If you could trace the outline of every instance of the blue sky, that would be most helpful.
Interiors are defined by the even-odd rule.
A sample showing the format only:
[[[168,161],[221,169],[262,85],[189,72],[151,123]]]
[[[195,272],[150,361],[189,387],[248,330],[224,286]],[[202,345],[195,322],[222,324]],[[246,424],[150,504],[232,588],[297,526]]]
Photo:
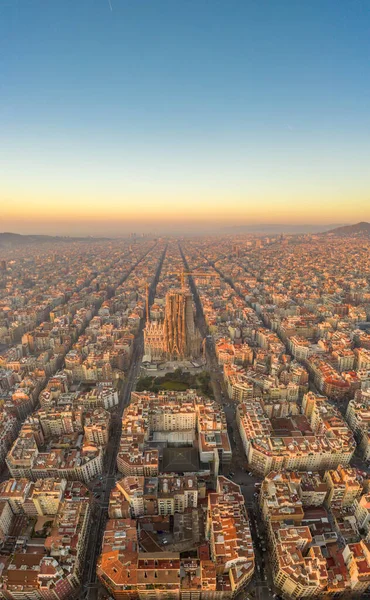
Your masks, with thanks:
[[[102,207],[114,217],[143,212],[176,218],[175,204],[182,218],[206,218],[254,221],[272,220],[348,222],[366,218],[370,179],[370,3],[360,0],[201,1],[81,0],[0,0],[0,193],[7,207],[6,223],[17,225],[17,206],[24,218],[26,207],[36,212],[44,211],[46,223],[60,215],[55,207],[64,204],[66,220],[75,218],[72,208],[79,204],[98,220]]]

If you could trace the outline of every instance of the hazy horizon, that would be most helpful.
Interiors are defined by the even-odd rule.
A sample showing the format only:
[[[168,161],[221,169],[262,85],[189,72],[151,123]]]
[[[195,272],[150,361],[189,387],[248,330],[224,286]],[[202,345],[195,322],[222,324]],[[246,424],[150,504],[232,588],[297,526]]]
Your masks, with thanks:
[[[1,228],[0,233],[12,233],[24,235],[43,235],[76,237],[81,236],[90,236],[115,237],[126,236],[131,233],[161,235],[172,235],[223,234],[228,235],[244,233],[271,235],[281,233],[293,234],[322,232],[351,223],[330,223],[326,224],[298,223],[289,224],[285,223],[233,223],[229,224],[221,223],[192,222],[176,221],[161,225],[150,222],[141,221],[103,224],[92,223],[86,222],[82,224],[76,223],[72,224],[67,222],[63,223],[54,222],[41,225],[29,223],[24,224],[14,221],[9,228]]]

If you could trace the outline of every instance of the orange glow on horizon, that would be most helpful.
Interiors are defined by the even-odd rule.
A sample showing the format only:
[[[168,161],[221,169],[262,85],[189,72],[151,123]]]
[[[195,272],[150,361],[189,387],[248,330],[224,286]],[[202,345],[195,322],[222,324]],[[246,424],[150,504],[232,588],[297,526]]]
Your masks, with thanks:
[[[66,199],[57,193],[53,198],[31,195],[27,198],[23,195],[17,198],[12,194],[7,194],[2,203],[1,222],[9,221],[23,223],[29,222],[49,223],[54,221],[71,222],[111,223],[116,221],[135,222],[141,221],[154,223],[193,222],[236,224],[245,223],[313,223],[354,222],[368,219],[368,198],[349,199],[345,197],[324,199],[316,197],[310,198],[303,195],[299,197],[291,194],[284,197],[246,199],[218,194],[206,196],[199,193],[199,198],[187,198],[185,194],[179,194],[175,197],[164,196],[160,197],[127,196],[120,198],[80,196]]]

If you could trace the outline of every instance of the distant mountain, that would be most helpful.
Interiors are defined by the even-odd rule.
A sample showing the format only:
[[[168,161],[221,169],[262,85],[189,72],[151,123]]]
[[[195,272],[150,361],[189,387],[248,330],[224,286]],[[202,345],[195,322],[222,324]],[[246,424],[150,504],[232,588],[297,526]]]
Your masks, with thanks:
[[[37,235],[24,235],[8,232],[0,233],[0,247],[15,247],[32,244],[47,243],[69,243],[77,241],[90,241],[105,240],[110,238],[88,237],[77,237],[59,236]]]
[[[270,235],[283,234],[297,234],[320,233],[325,232],[328,227],[338,227],[338,224],[326,225],[320,225],[306,224],[302,225],[282,224],[252,224],[246,225],[228,226],[223,228],[223,231],[228,233],[235,234],[251,233],[256,234],[266,234]]]
[[[345,226],[335,228],[325,232],[326,235],[343,236],[369,237],[370,237],[370,223],[366,222],[361,222],[356,224]]]

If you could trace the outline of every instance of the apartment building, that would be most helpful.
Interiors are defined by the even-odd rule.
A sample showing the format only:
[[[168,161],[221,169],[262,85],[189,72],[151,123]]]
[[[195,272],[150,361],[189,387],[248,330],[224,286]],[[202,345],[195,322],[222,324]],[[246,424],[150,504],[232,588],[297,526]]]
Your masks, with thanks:
[[[280,418],[269,418],[264,411],[262,402],[258,398],[239,404],[236,412],[239,431],[250,467],[262,475],[267,475],[269,471],[296,470],[324,470],[348,464],[355,450],[355,443],[352,433],[338,411],[322,397],[316,397],[310,393],[306,395],[303,404],[304,415],[296,414]]]
[[[182,478],[162,476],[158,486],[158,514],[142,517],[135,521],[129,518],[111,519],[107,522],[102,548],[102,553],[98,560],[97,573],[101,582],[115,599],[135,599],[148,600],[158,597],[206,600],[210,598],[229,600],[237,595],[250,581],[254,570],[254,554],[248,518],[239,486],[223,477],[218,477],[216,490],[209,494],[206,509],[206,541],[200,548],[198,557],[181,559],[180,553],[172,548],[158,545],[156,530],[168,530],[167,520],[171,510],[176,514],[180,512],[196,511],[198,481],[194,478],[186,477]],[[130,476],[120,488],[138,485],[143,491],[144,505],[148,490],[150,499],[153,493],[152,484],[147,488]],[[142,544],[150,543],[150,551],[139,551],[139,534]],[[144,527],[150,524],[152,533],[144,535],[140,524]],[[179,494],[183,496],[183,500],[179,501]]]

